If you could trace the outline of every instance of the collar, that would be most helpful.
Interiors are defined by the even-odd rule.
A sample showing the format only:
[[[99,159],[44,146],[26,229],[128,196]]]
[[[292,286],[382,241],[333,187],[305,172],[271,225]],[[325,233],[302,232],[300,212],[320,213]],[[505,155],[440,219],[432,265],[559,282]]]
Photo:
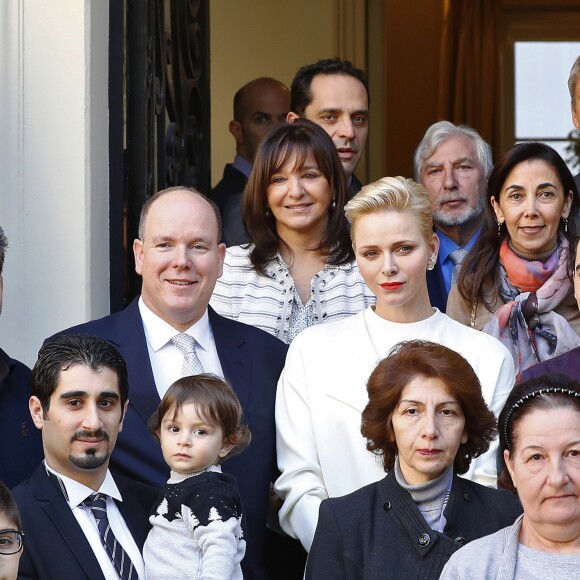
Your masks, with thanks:
[[[440,241],[440,245],[438,255],[438,261],[443,264],[448,258],[451,252],[461,247],[450,238],[437,228],[434,229]],[[480,232],[480,227],[463,247],[465,250],[470,250],[479,236]]]
[[[146,340],[155,353],[170,342],[173,337],[181,333],[158,316],[146,305],[140,296],[138,304],[143,324]],[[193,337],[201,348],[207,352],[210,348],[211,343],[210,332],[210,326],[207,308],[202,317],[184,332]]]
[[[105,494],[118,501],[122,501],[122,497],[115,482],[108,469],[103,482],[98,490],[94,490],[77,481],[59,473],[47,465],[45,459],[44,464],[45,469],[57,477],[64,487],[63,493],[71,509],[76,507],[80,504],[91,494],[97,492]]]
[[[239,155],[236,155],[232,164],[232,166],[243,174],[248,178],[251,172],[252,166],[251,162]]]
[[[212,465],[200,471],[191,473],[186,473],[176,472],[172,470],[170,472],[170,477],[168,483],[172,484],[181,482],[191,477],[194,477],[204,473],[211,472],[222,473],[221,466],[219,465]]]

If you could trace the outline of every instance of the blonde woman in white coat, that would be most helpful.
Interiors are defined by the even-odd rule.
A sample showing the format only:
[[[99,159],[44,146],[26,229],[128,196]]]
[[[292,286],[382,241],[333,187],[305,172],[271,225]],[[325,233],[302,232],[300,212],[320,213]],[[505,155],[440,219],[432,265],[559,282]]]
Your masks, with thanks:
[[[459,352],[473,367],[482,385],[484,400],[497,416],[514,383],[514,369],[511,355],[496,339],[457,323],[430,305],[425,272],[435,265],[439,243],[432,229],[431,208],[426,190],[414,181],[400,177],[387,177],[365,187],[346,205],[346,214],[351,226],[351,236],[357,263],[367,286],[377,298],[376,306],[343,320],[307,329],[292,342],[278,386],[276,410],[278,464],[281,474],[275,485],[276,492],[284,501],[280,514],[281,525],[286,532],[300,540],[307,551],[311,546],[317,522],[319,505],[324,498],[344,495],[384,477],[384,471],[368,451],[360,431],[361,414],[367,403],[366,383],[372,371],[396,343],[410,339],[422,339],[440,343]],[[474,460],[465,477],[494,487],[496,480],[495,443],[487,454]]]

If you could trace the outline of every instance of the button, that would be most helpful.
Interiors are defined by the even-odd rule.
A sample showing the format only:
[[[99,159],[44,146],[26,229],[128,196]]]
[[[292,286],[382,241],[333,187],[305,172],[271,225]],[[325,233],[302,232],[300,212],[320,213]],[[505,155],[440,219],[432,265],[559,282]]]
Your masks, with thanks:
[[[464,495],[464,499],[468,502],[472,501],[471,500],[470,494],[469,493],[465,493]]]
[[[455,538],[455,542],[459,543],[461,545],[465,545],[467,542],[465,538],[460,536],[460,537]]]
[[[391,510],[392,506],[392,505],[390,501],[386,501],[383,505],[383,506],[384,511],[388,511]]]
[[[421,534],[419,538],[418,542],[421,547],[427,547],[430,543],[431,538],[430,537],[428,534]]]

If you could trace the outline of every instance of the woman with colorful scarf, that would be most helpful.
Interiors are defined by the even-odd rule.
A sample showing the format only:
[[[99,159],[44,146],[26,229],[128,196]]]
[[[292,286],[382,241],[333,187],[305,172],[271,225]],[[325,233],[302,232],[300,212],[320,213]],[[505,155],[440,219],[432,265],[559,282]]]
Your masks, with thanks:
[[[489,178],[486,206],[480,235],[475,245],[465,259],[456,285],[449,294],[447,314],[457,320],[498,338],[512,353],[517,374],[539,362],[554,357],[580,345],[580,314],[574,297],[569,264],[569,241],[578,235],[578,218],[580,202],[573,176],[557,152],[545,144],[532,142],[518,144],[511,148],[495,166]]]

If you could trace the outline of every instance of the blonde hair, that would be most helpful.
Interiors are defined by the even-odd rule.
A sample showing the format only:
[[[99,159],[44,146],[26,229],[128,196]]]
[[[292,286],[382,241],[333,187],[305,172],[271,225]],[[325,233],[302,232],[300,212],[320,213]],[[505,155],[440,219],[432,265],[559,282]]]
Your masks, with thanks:
[[[345,212],[347,219],[351,225],[350,233],[353,244],[357,220],[366,215],[381,211],[389,210],[409,213],[414,216],[426,242],[430,242],[433,235],[432,209],[426,189],[420,184],[408,178],[398,177],[386,177],[365,186],[345,205]]]

